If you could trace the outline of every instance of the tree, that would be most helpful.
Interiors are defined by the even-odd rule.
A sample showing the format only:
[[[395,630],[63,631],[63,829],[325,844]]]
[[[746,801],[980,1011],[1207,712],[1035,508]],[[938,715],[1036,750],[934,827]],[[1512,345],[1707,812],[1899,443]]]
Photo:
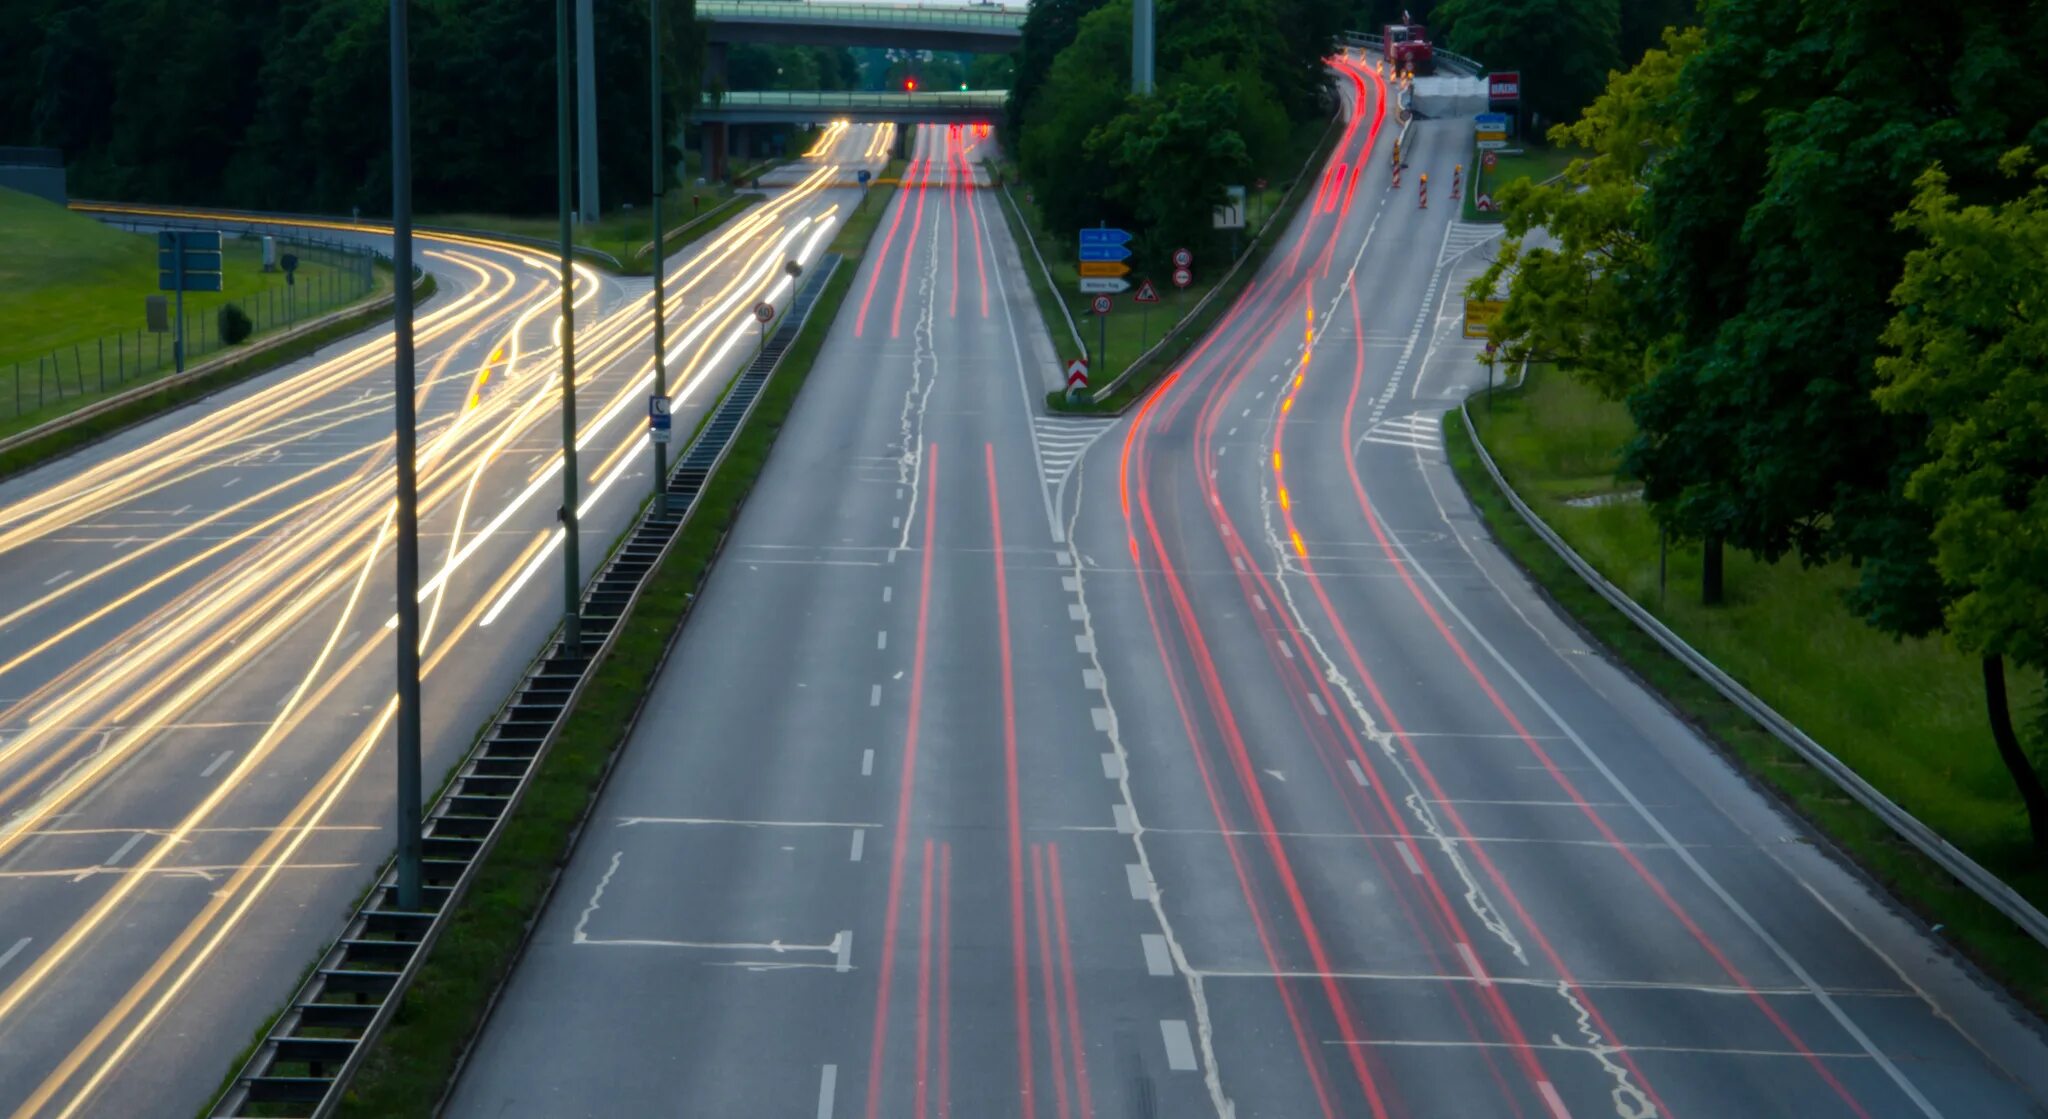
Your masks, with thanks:
[[[1029,180],[1046,225],[1057,232],[1103,221],[1118,223],[1133,215],[1109,194],[1116,174],[1104,163],[1082,158],[1090,135],[1123,112],[1127,94],[1131,23],[1131,0],[1112,0],[1085,16],[1073,41],[1055,60],[1042,93],[1030,106],[1029,126],[1022,134],[1019,153],[1025,178]]]
[[[1023,145],[1026,121],[1039,94],[1050,82],[1056,59],[1077,39],[1084,18],[1104,5],[1109,0],[1036,0],[1029,6],[1022,30],[1007,107],[1005,143],[1015,150]]]
[[[1619,5],[1619,46],[1623,65],[1632,66],[1649,51],[1658,47],[1668,29],[1696,26],[1698,5],[1696,0],[1623,0]]]
[[[1441,28],[1433,30],[1433,37],[1442,36],[1452,50],[1477,58],[1495,69],[1520,69],[1526,108],[1550,121],[1570,121],[1598,95],[1609,74],[1621,65],[1619,0],[1444,0],[1434,11]]]
[[[1645,381],[1653,348],[1671,334],[1670,324],[1661,322],[1651,285],[1656,271],[1645,227],[1645,194],[1649,162],[1678,142],[1672,111],[1681,65],[1701,48],[1701,32],[1666,32],[1664,49],[1649,51],[1631,71],[1617,74],[1579,122],[1552,129],[1552,142],[1592,153],[1572,162],[1559,182],[1515,181],[1497,199],[1505,215],[1506,239],[1491,265],[1467,289],[1474,298],[1488,298],[1509,282],[1508,306],[1489,331],[1507,361],[1552,360],[1611,399],[1622,399]],[[1530,237],[1539,235],[1553,244],[1530,246]]]
[[[1224,185],[1240,180],[1251,165],[1245,142],[1234,126],[1239,110],[1234,86],[1181,84],[1161,95],[1130,98],[1129,109],[1092,133],[1085,144],[1088,158],[1108,164],[1116,173],[1108,194],[1137,216],[1145,232],[1142,243],[1155,247],[1204,242],[1212,235],[1211,210],[1225,201]]]
[[[2048,670],[2048,166],[2023,147],[2001,160],[2002,169],[2014,178],[2031,169],[2032,188],[2000,205],[1961,205],[1939,166],[1920,176],[1918,195],[1896,224],[1920,238],[1890,299],[1896,309],[1882,337],[1897,353],[1878,358],[1876,401],[1887,413],[1912,415],[1926,434],[1927,459],[1912,472],[1905,492],[1933,515],[1934,562],[1949,591],[1942,619],[1958,648],[1982,658],[1989,720],[1995,744],[2023,799],[2037,853],[2048,861],[2048,791],[2013,727],[2005,685],[2004,660]]]

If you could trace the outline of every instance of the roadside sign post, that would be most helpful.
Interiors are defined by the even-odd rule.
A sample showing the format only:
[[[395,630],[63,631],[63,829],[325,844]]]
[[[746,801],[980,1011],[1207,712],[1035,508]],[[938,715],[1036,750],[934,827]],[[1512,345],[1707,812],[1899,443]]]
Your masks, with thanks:
[[[1098,347],[1095,359],[1107,369],[1106,342],[1106,319],[1112,307],[1112,301],[1109,295],[1101,294],[1094,297],[1092,308],[1098,322]]]
[[[754,310],[754,315],[760,324],[757,356],[765,353],[765,342],[767,326],[773,319],[775,315],[775,309],[771,303],[764,301],[757,304]]]
[[[393,196],[395,502],[396,632],[396,684],[397,900],[400,910],[422,911],[423,846],[421,832],[422,789],[418,577],[419,558],[417,504],[414,323],[412,297],[412,193],[410,147],[408,4],[403,0],[391,0],[390,14],[392,186]],[[297,261],[287,256],[288,285]]]
[[[648,397],[650,440],[659,448],[671,442],[671,403],[668,397],[658,394]]]
[[[185,367],[185,328],[182,296],[186,291],[219,292],[223,291],[221,238],[219,232],[166,231],[159,233],[159,289],[174,292],[176,305],[176,331],[173,350],[175,372],[182,373]]]
[[[1133,298],[1141,306],[1141,353],[1149,341],[1149,311],[1150,305],[1159,301],[1159,294],[1150,279],[1142,280],[1137,292]]]
[[[1088,364],[1084,358],[1075,358],[1069,362],[1066,368],[1066,398],[1069,403],[1075,402],[1077,398],[1088,391]]]
[[[653,437],[654,470],[653,478],[655,514],[665,516],[669,513],[666,482],[668,470],[666,445],[669,441],[665,351],[666,346],[664,277],[666,231],[662,216],[668,169],[666,165],[666,137],[662,126],[663,76],[662,0],[649,0],[650,89],[653,261],[653,323],[652,340],[655,381],[650,410],[656,400],[661,403],[660,420]]]

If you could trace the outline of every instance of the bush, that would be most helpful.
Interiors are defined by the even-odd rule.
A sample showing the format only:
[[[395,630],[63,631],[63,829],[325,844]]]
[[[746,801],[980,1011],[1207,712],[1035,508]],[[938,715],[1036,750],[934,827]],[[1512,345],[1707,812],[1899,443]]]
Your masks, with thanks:
[[[219,337],[227,344],[238,344],[246,340],[253,331],[253,324],[250,318],[237,304],[227,303],[218,310],[217,320]]]

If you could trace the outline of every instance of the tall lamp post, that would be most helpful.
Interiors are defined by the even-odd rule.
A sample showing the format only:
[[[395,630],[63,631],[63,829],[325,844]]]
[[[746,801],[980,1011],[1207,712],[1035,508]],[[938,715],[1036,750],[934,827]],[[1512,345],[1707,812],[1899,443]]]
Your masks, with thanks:
[[[391,137],[392,150],[396,468],[397,666],[397,753],[398,907],[409,912],[421,910],[421,707],[419,669],[418,550],[412,266],[412,228],[409,117],[409,60],[406,0],[391,0],[390,25]]]
[[[666,178],[665,145],[662,124],[662,0],[649,0],[650,44],[650,102],[652,145],[652,214],[654,245],[653,266],[653,303],[654,396],[666,398],[667,394],[665,367],[665,230],[663,222],[663,204]],[[654,497],[657,515],[667,515],[667,448],[664,442],[654,441]]]
[[[572,69],[569,0],[556,0],[558,43],[557,57],[558,97],[558,196],[560,247],[561,329],[561,389],[563,502],[558,514],[564,533],[564,654],[570,658],[581,655],[581,643],[578,593],[580,582],[579,538],[577,512],[578,474],[575,441],[575,402],[572,207],[572,139],[571,135]]]

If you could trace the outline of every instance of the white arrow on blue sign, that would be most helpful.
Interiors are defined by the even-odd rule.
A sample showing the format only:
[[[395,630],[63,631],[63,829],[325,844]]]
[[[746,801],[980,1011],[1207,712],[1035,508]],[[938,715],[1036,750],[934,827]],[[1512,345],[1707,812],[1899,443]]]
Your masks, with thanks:
[[[1506,113],[1489,113],[1475,114],[1474,120],[1476,129],[1480,131],[1504,131],[1509,121]]]
[[[1083,261],[1115,262],[1129,259],[1133,254],[1127,246],[1119,245],[1093,245],[1084,243],[1080,248],[1079,259]]]
[[[1084,228],[1079,231],[1080,235],[1080,245],[1084,247],[1095,246],[1119,246],[1125,244],[1133,239],[1129,232],[1121,229],[1099,228]]]

